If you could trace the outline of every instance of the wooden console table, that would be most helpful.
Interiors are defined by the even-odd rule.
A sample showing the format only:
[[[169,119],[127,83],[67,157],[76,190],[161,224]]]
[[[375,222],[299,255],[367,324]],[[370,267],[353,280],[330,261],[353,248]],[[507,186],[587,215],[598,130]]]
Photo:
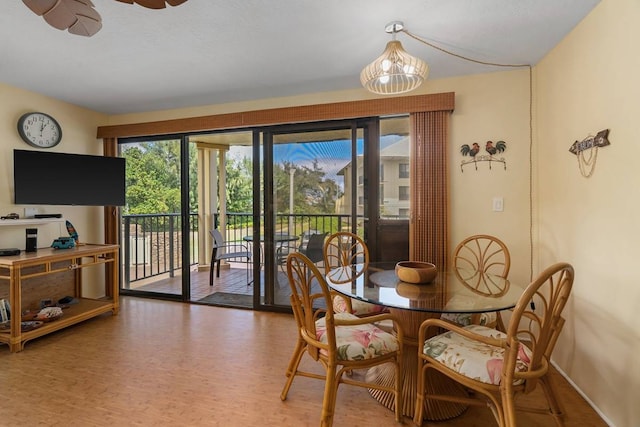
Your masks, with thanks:
[[[118,286],[119,245],[82,244],[73,248],[65,249],[42,248],[32,253],[23,252],[14,256],[0,257],[0,298],[8,298],[11,306],[10,329],[0,330],[0,343],[8,343],[11,352],[21,351],[27,341],[67,327],[110,311],[115,315],[119,311]],[[22,332],[21,327],[21,311],[28,309],[38,311],[41,299],[52,299],[54,303],[59,299],[66,296],[72,296],[79,302],[63,309],[63,315],[59,319],[42,324],[39,328]],[[104,298],[85,298],[82,294],[82,282],[83,270],[90,274],[101,274],[105,281]],[[105,267],[103,271],[90,271],[101,265]]]

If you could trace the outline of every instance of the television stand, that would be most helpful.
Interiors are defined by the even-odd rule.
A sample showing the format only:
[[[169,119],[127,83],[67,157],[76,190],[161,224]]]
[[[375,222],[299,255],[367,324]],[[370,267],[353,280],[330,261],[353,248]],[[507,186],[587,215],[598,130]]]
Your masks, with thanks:
[[[0,297],[9,300],[11,308],[10,328],[0,331],[0,343],[8,344],[11,352],[21,351],[27,341],[31,340],[108,312],[117,315],[119,308],[119,292],[118,279],[119,245],[86,244],[68,249],[41,248],[36,252],[24,253],[0,258]],[[63,315],[59,319],[48,322],[33,330],[22,331],[21,314],[25,309],[38,310],[41,299],[55,299],[55,301],[65,296],[72,296],[79,302],[63,309]],[[82,270],[98,268],[103,266],[105,281],[105,296],[100,298],[87,298],[82,296]]]

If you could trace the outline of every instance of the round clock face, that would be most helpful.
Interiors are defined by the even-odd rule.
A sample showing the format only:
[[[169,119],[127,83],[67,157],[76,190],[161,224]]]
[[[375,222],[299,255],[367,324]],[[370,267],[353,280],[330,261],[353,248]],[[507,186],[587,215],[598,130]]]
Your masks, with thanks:
[[[32,112],[21,116],[17,124],[18,131],[22,139],[29,145],[39,148],[48,148],[56,146],[62,140],[62,131],[60,126],[54,118],[44,113]]]

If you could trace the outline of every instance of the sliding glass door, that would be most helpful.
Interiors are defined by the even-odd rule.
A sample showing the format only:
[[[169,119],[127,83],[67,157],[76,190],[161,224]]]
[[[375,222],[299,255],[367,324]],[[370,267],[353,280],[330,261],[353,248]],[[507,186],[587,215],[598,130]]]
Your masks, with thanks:
[[[199,236],[200,236],[198,267],[199,274],[191,276],[191,300],[196,302],[234,307],[253,308],[253,294],[254,284],[259,282],[259,275],[255,280],[252,273],[253,265],[260,256],[259,250],[256,255],[246,256],[259,248],[252,241],[254,223],[253,218],[253,190],[255,183],[253,169],[253,131],[240,131],[193,135],[188,140],[197,147],[197,173],[192,173],[198,181],[198,196],[196,201],[191,203],[192,207],[197,203],[197,209],[192,208],[192,212],[197,212]]]
[[[127,205],[122,209],[123,293],[246,308],[288,309],[289,287],[286,275],[286,256],[293,251],[303,252],[322,268],[322,245],[325,238],[337,231],[348,231],[358,234],[367,242],[372,260],[399,260],[408,258],[409,184],[409,141],[407,116],[276,126],[268,128],[119,141],[120,155],[127,159]],[[225,258],[219,264],[211,258],[214,251],[213,231],[218,232],[225,243],[234,246],[226,251],[251,253],[251,257]]]
[[[194,164],[195,159],[185,138],[149,138],[123,141],[119,144],[120,156],[126,158],[126,204],[121,213],[121,236],[123,280],[122,291],[126,294],[155,296],[165,298],[182,300],[189,297],[189,286],[184,284],[184,276],[188,278],[191,268],[197,264],[196,254],[191,248],[197,248],[197,221],[193,221],[193,215],[189,210],[189,200],[193,198],[198,181],[189,183],[188,174]]]
[[[367,233],[369,209],[365,200],[369,197],[377,198],[378,189],[369,187],[363,173],[369,154],[369,147],[377,147],[377,120],[331,122],[273,127],[261,133],[261,165],[258,170],[263,178],[264,185],[260,187],[259,197],[263,202],[264,209],[259,214],[261,238],[264,242],[263,288],[260,303],[267,307],[288,306],[290,293],[286,273],[286,256],[295,251],[304,253],[322,269],[322,246],[325,238],[336,231],[350,231],[365,237]]]

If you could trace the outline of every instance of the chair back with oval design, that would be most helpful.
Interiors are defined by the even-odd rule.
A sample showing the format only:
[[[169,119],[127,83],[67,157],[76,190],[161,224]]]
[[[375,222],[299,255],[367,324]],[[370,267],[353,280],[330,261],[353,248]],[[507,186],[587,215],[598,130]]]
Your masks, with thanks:
[[[326,272],[332,283],[343,284],[357,279],[367,271],[369,264],[369,251],[367,245],[361,237],[351,232],[336,232],[328,237],[324,246],[324,264]],[[347,312],[361,316],[368,316],[387,311],[385,307],[377,305],[340,295],[333,291],[333,307],[335,312]]]
[[[493,275],[505,278],[507,277],[510,269],[510,253],[505,243],[495,236],[481,234],[468,237],[459,243],[454,251],[453,262],[454,270],[474,271]],[[482,275],[476,275],[474,281],[469,281],[467,284],[481,293],[488,295],[494,294],[495,290],[487,287],[482,282]]]
[[[418,337],[419,347],[418,356],[419,360],[418,393],[415,407],[414,422],[419,423],[423,416],[425,399],[443,400],[453,402],[472,403],[490,407],[499,426],[517,426],[515,401],[517,395],[531,393],[539,383],[547,401],[547,408],[518,406],[518,410],[550,414],[559,426],[563,426],[563,414],[550,377],[550,361],[552,353],[565,321],[562,314],[570,295],[574,279],[574,269],[569,263],[556,263],[546,269],[523,291],[516,304],[506,333],[498,330],[478,325],[461,326],[439,319],[428,319],[421,324]],[[428,370],[436,370],[465,387],[475,391],[471,396],[449,395],[430,392],[425,389]],[[432,336],[433,329],[445,332]]]
[[[359,277],[367,270],[369,262],[369,252],[366,244],[362,238],[355,234],[350,232],[337,232],[329,236],[324,245],[323,253],[324,257],[324,265],[328,275],[331,271],[342,272],[340,276],[336,275],[331,277],[331,281],[335,283],[347,283]]]
[[[495,236],[480,234],[467,237],[456,246],[453,256],[453,271],[457,278],[472,291],[483,296],[500,296],[509,290],[509,282],[507,278],[510,268],[510,253],[505,243]],[[500,313],[453,313],[443,314],[442,318],[461,325],[475,324],[497,326],[501,331],[505,330]]]
[[[509,371],[509,367],[505,366],[505,376],[513,373],[515,381],[522,380],[528,380],[527,388],[535,387],[536,375],[531,375],[538,371],[546,371],[557,340],[565,322],[562,313],[570,295],[574,279],[574,268],[568,263],[558,263],[551,266],[541,273],[536,280],[528,286],[515,307],[507,331],[508,339],[512,344],[511,348],[516,350],[511,352],[511,362],[515,363],[517,356],[517,348],[512,345],[520,342],[525,343],[532,351],[528,371],[524,372]],[[506,366],[510,359],[505,355]]]
[[[322,405],[321,426],[332,426],[338,387],[342,383],[379,390],[390,394],[396,407],[395,414],[397,423],[402,420],[402,396],[401,392],[403,335],[402,328],[390,314],[380,314],[363,320],[350,313],[334,313],[332,309],[327,307],[331,302],[329,287],[323,275],[313,261],[300,252],[294,252],[287,256],[287,272],[291,289],[290,299],[298,329],[296,346],[286,372],[287,380],[281,394],[281,400],[286,399],[294,377],[301,376],[325,380],[325,391]],[[365,369],[384,364],[393,366],[396,380],[391,384],[377,384],[353,378],[344,378],[345,374],[355,369]],[[305,352],[325,368],[325,375],[300,369],[300,362]],[[384,321],[391,321],[396,334],[392,334],[379,329],[377,324]]]

